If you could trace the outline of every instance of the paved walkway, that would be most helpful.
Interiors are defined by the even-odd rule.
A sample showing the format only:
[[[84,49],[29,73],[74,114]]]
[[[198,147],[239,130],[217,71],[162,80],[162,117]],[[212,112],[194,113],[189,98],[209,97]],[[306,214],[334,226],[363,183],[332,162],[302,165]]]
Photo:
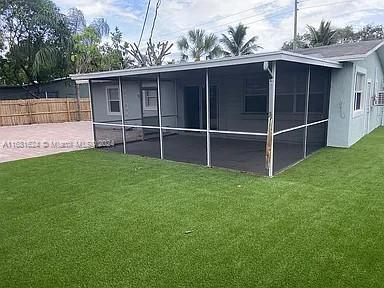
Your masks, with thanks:
[[[91,122],[85,121],[80,122],[55,123],[45,124],[38,124],[0,127],[0,163],[10,161],[64,152],[89,148],[93,147],[92,127]]]

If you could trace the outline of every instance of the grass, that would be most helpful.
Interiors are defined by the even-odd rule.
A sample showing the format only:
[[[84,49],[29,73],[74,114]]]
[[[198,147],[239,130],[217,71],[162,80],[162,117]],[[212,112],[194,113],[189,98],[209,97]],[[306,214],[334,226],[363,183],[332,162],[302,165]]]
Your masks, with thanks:
[[[379,129],[349,149],[324,149],[300,164],[272,179],[208,168],[90,150],[0,164],[0,287],[9,287],[384,287],[384,129]]]

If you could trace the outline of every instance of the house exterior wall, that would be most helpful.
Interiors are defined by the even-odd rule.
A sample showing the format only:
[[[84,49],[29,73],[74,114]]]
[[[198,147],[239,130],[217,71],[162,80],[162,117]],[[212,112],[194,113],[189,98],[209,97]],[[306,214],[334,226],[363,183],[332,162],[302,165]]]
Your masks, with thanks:
[[[138,125],[150,125],[150,122],[143,123],[142,118],[157,118],[157,111],[143,111],[141,99],[141,86],[140,81],[133,81],[123,80],[122,83],[123,97],[125,124]],[[118,81],[100,82],[93,81],[92,84],[92,98],[95,122],[101,122],[121,124],[121,115],[111,115],[108,111],[106,91],[106,87],[118,87]],[[163,110],[163,115],[171,115],[176,109],[174,83],[169,81],[162,81],[161,84],[162,106]],[[165,125],[167,125],[167,121],[175,121],[171,119],[172,120],[165,120]]]
[[[0,87],[0,100],[10,100],[25,99],[29,99],[33,98],[31,94],[25,89],[30,89],[34,93],[42,98],[46,98],[46,94],[50,98],[76,98],[76,90],[75,81],[68,79],[63,79],[61,80],[57,80],[47,83],[41,84],[39,87],[40,92],[36,92],[36,88],[31,86],[23,88],[21,87]],[[89,97],[88,92],[88,84],[80,84],[80,97],[85,98]]]
[[[328,130],[328,146],[339,147],[350,147],[358,141],[365,135],[369,133],[382,124],[383,107],[373,106],[373,100],[374,94],[373,87],[376,86],[376,91],[383,89],[383,78],[384,80],[383,68],[377,52],[374,52],[364,60],[351,62],[345,62],[343,69],[336,69],[332,70],[331,90],[329,119]],[[366,73],[363,105],[363,109],[362,113],[354,113],[354,96],[356,74],[358,71]],[[371,92],[368,83],[369,79],[371,82]]]
[[[331,83],[330,102],[329,111],[328,132],[327,145],[334,147],[349,147],[349,135],[350,115],[351,107],[354,69],[353,63],[345,62],[342,69],[333,69],[331,75]]]
[[[374,83],[379,86],[377,91],[382,90],[383,76],[383,69],[379,58],[376,51],[374,52],[363,61],[358,61],[354,62],[354,75],[359,68],[362,68],[366,70],[366,82],[365,84],[363,113],[357,116],[353,116],[353,108],[354,90],[351,94],[351,107],[348,144],[351,146],[359,140],[365,135],[369,133],[381,125],[383,109],[382,107],[374,106],[373,101],[374,94],[373,89]],[[371,88],[369,89],[368,81],[371,81]],[[353,80],[356,78],[353,75]]]

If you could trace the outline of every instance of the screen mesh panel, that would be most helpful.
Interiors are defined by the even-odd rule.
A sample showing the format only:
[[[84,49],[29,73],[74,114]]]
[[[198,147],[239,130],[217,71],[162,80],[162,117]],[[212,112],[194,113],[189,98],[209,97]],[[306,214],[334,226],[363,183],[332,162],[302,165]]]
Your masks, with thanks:
[[[326,119],[328,118],[330,89],[330,70],[325,68],[312,66],[311,69],[310,84],[310,88],[308,108],[308,123],[310,123]]]
[[[318,150],[326,146],[327,142],[327,130],[328,126],[326,122],[325,123],[317,124],[318,125],[309,126],[307,132],[307,150],[306,148],[307,155],[309,155]]]
[[[212,166],[232,169],[236,170],[256,173],[262,175],[266,175],[265,163],[265,159],[266,137],[244,135],[226,134],[221,134],[211,133],[211,156]]]
[[[209,70],[210,88],[210,98],[211,130],[243,132],[256,132],[265,133],[267,129],[267,122],[269,87],[269,73],[263,70],[262,63],[247,64],[230,67],[225,67],[213,68]]]
[[[125,127],[126,149],[126,153],[131,154],[150,157],[155,158],[160,158],[160,136],[159,129],[137,128]]]
[[[123,131],[121,127],[115,126],[100,125],[94,124],[95,147],[106,151],[110,151],[123,153],[124,150],[123,145],[123,140],[122,131]]]
[[[305,129],[301,128],[296,130],[280,134],[274,136],[274,162],[273,160],[274,174],[303,159],[304,157],[304,147]]]
[[[198,70],[167,73],[161,74],[161,98],[162,126],[165,127],[179,128],[198,129],[204,129],[206,126],[206,113],[203,109],[205,108],[206,102],[204,91],[205,83],[205,70]]]
[[[275,131],[279,131],[291,128],[305,124],[306,97],[308,82],[308,66],[306,65],[286,62],[277,62],[276,79],[275,113]]]
[[[176,161],[180,162],[184,162],[205,165],[207,164],[206,132],[190,132],[167,130],[163,130],[163,143],[164,159]]]

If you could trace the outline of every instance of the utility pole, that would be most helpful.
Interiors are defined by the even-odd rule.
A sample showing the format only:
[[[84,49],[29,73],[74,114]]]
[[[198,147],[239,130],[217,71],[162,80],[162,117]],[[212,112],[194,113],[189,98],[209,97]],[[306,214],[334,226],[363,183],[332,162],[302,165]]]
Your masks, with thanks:
[[[296,50],[297,48],[297,20],[298,4],[298,0],[293,0],[295,1],[294,14],[294,31],[293,46],[293,50]]]

